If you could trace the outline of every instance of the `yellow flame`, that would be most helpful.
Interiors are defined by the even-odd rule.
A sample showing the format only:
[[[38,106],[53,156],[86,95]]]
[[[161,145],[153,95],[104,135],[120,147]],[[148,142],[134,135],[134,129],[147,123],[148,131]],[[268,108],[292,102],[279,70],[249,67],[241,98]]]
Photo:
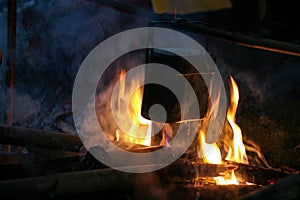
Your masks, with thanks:
[[[206,143],[205,140],[205,134],[203,130],[200,130],[199,134],[201,149],[200,151],[202,155],[199,155],[203,160],[204,163],[215,164],[222,164],[222,161],[221,152],[217,144],[216,143],[210,144]],[[239,184],[236,178],[233,170],[224,175],[224,176],[213,177],[217,185],[237,185]]]
[[[134,144],[140,144],[148,146],[152,145],[151,144],[151,140],[152,122],[142,117],[141,112],[143,93],[143,89],[139,88],[134,92],[129,101],[128,108],[130,115],[130,119],[125,119],[127,120],[126,124],[132,124],[132,125],[128,133],[122,134],[118,128],[116,131],[116,141],[120,141],[129,143]],[[126,79],[122,76],[126,76],[126,71],[122,69],[119,76],[120,80],[120,87],[119,92],[118,105],[121,105],[123,100],[125,99],[126,92],[128,88],[125,88],[126,83],[125,85]],[[131,87],[135,88],[138,84],[140,80],[131,80],[130,84],[126,84]],[[119,108],[117,115],[122,116],[125,111]]]
[[[227,112],[227,119],[229,123],[232,128],[233,134],[232,142],[227,142],[233,145],[229,149],[228,153],[225,160],[228,160],[248,164],[248,162],[244,144],[243,145],[242,134],[240,127],[235,123],[235,117],[238,105],[239,97],[239,93],[238,88],[236,83],[232,77],[230,77],[230,105]],[[198,156],[202,159],[204,163],[217,164],[222,164],[222,157],[221,152],[219,147],[216,143],[210,144],[205,142],[206,135],[204,130],[207,130],[207,125],[211,116],[213,112],[212,109],[218,108],[214,105],[218,102],[214,102],[209,106],[209,110],[207,116],[202,125],[199,132],[199,144],[200,146],[198,152]],[[239,184],[233,170],[228,172],[222,176],[214,177],[214,179],[218,185],[229,185],[233,184],[237,185]]]
[[[233,132],[233,136],[232,145],[229,149],[227,156],[224,160],[228,160],[246,164],[248,164],[248,161],[242,137],[242,132],[240,128],[235,122],[235,117],[238,105],[239,98],[239,94],[238,87],[236,83],[232,77],[230,77],[230,95],[231,93],[230,101],[230,105],[227,112],[227,119],[231,127]]]
[[[130,135],[138,136],[136,138],[132,138],[131,142],[135,144],[142,144],[148,146],[152,145],[151,144],[151,129],[152,131],[151,125],[151,121],[144,118],[141,114],[142,101],[143,93],[142,89],[137,89],[134,93],[131,99],[130,100],[130,113],[132,120],[134,124],[131,128],[129,132]],[[145,126],[147,127],[146,131],[147,129],[146,136],[145,133],[140,132],[139,128]]]
[[[214,177],[214,181],[215,180],[217,185],[239,185],[239,182],[237,180],[233,170],[228,173],[228,177],[224,177],[218,176],[220,177]]]
[[[201,157],[205,163],[216,164],[221,164],[222,162],[221,153],[219,148],[216,143],[210,144],[206,143],[205,140],[205,134],[203,130],[200,130],[199,135],[199,139],[201,148],[200,153],[201,151],[201,155],[198,156]]]

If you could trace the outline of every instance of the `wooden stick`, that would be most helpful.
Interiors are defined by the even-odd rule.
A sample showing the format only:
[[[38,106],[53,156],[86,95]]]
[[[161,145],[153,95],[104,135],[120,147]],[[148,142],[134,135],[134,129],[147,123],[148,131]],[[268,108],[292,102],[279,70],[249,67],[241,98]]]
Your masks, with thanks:
[[[235,171],[235,173],[240,182],[249,182],[257,184],[267,186],[265,185],[269,185],[273,182],[276,182],[278,179],[283,178],[289,175],[290,175],[290,173],[284,170],[272,168],[268,168],[256,166],[252,166],[252,165],[238,163],[230,161],[226,161],[230,164],[232,164],[238,166],[238,167]],[[292,173],[296,173],[298,172],[294,172]]]
[[[226,165],[208,164],[204,164],[191,162],[188,160],[184,158],[180,158],[174,162],[157,173],[162,173],[163,176],[166,176],[169,181],[170,182],[174,181],[179,182],[191,181],[198,177],[212,177],[219,176],[223,173],[229,171],[234,170],[238,167],[237,166],[230,164]]]
[[[9,165],[16,164],[20,164],[21,160],[21,155],[19,153],[9,152],[0,152],[0,166],[3,165]],[[1,172],[4,173],[6,172]]]
[[[116,192],[118,188],[125,189],[130,187],[127,181],[127,176],[131,176],[132,174],[123,173],[112,169],[100,169],[102,170],[97,170],[77,172],[70,172],[66,173],[54,174],[49,176],[29,178],[25,179],[20,179],[4,181],[0,181],[0,194],[8,194],[13,193],[17,194],[21,196],[28,195],[32,196],[41,195],[69,195],[80,194],[104,191],[113,188]]]
[[[12,126],[0,125],[0,144],[6,144],[20,146],[32,146],[51,149],[56,149],[72,151],[79,151],[79,149],[82,145],[80,138],[76,135],[65,134],[56,132],[52,132],[43,130],[28,128]]]

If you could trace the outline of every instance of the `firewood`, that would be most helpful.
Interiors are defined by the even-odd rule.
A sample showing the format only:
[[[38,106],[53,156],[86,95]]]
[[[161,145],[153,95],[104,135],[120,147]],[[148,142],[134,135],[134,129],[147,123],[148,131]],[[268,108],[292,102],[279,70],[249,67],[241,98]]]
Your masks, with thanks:
[[[4,165],[19,164],[21,161],[21,157],[19,153],[9,152],[0,152],[0,165]]]
[[[215,164],[206,164],[191,162],[189,160],[182,158],[180,158],[168,166],[161,170],[162,174],[167,174],[167,178],[168,176],[171,183],[172,181],[181,182],[189,181],[193,180],[198,177],[212,177],[219,176],[223,173],[229,171],[234,170],[238,167],[237,166],[230,164],[219,165]]]
[[[80,164],[80,160],[83,156],[83,153],[66,151],[60,150],[56,150],[40,148],[36,148],[32,149],[30,148],[28,153],[6,152],[0,152],[0,180],[23,178],[35,176],[40,176],[51,173],[59,173],[63,172],[72,171],[78,169]]]
[[[169,191],[168,196],[169,197],[165,199],[180,200],[186,199],[205,200],[235,200],[239,199],[239,197],[246,194],[257,190],[261,188],[261,187],[254,185],[224,185],[204,186],[198,187],[182,185],[173,188]]]
[[[266,186],[277,181],[278,180],[287,176],[293,173],[299,173],[296,171],[292,172],[288,172],[287,170],[271,168],[267,168],[258,166],[255,166],[228,161],[228,163],[230,163],[238,166],[238,167],[235,171],[235,173],[239,181],[244,182],[249,182],[257,184]]]
[[[22,179],[8,180],[4,181],[0,181],[0,194],[17,194],[20,196],[28,196],[35,197],[41,195],[45,197],[53,195],[69,195],[90,193],[97,192],[102,192],[113,188],[115,192],[119,189],[127,189],[131,186],[128,183],[130,176],[134,176],[134,174],[129,174],[125,173],[112,169],[100,169],[102,170],[97,170],[77,172],[72,172],[55,174],[47,176]]]
[[[28,128],[21,127],[11,126],[0,125],[0,144],[6,144],[20,146],[32,146],[51,149],[57,149],[73,151],[78,151],[82,145],[82,143],[79,136],[47,131],[43,130]]]

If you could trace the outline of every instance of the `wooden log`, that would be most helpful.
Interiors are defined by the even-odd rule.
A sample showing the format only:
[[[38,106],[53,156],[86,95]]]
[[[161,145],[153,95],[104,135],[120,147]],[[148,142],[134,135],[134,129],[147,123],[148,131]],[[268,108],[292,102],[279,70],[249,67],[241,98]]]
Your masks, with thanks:
[[[222,185],[206,186],[196,187],[192,186],[182,185],[183,186],[179,186],[175,187],[169,191],[166,199],[179,200],[187,199],[187,200],[191,199],[200,200],[237,200],[241,196],[251,192],[256,191],[261,188],[261,187],[254,185]]]
[[[189,199],[185,197],[193,194],[197,194],[194,199],[217,199],[214,197],[219,197],[218,199],[236,199],[237,196],[257,189],[260,186],[249,186],[245,185],[239,186],[215,186],[187,187],[187,185],[174,185],[174,183],[168,184],[164,183],[159,180],[159,174],[156,172],[141,174],[136,174],[126,173],[110,169],[103,169],[99,170],[92,170],[80,172],[73,172],[56,174],[48,176],[6,181],[0,181],[0,197],[4,194],[17,199],[41,197],[39,199],[48,199],[46,198],[57,199],[90,196],[101,198],[103,194],[122,193],[129,194],[133,191],[142,195],[139,199],[143,199],[147,196],[152,195],[151,192],[160,190],[166,192],[164,196],[159,196],[154,199]],[[186,189],[183,192],[180,188]],[[186,196],[181,196],[181,194],[185,194]]]
[[[189,181],[199,177],[212,177],[221,176],[221,174],[226,172],[229,171],[234,170],[238,167],[236,165],[228,164],[223,165],[211,164],[203,164],[199,163],[191,162],[189,160],[182,158],[180,158],[173,163],[168,166],[162,171],[173,181],[175,177],[175,180],[180,182]]]
[[[29,128],[10,126],[0,125],[0,144],[6,144],[20,146],[32,146],[51,149],[57,149],[69,151],[78,151],[82,145],[80,138],[76,135],[65,134],[61,133],[42,130]]]
[[[30,152],[26,153],[10,152],[0,152],[0,166],[5,165],[10,165],[14,164],[14,165],[18,164],[22,164],[23,161],[30,157],[34,157],[34,162],[45,162],[47,161],[60,159],[78,157],[82,157],[86,154],[79,152],[75,152],[59,150],[46,149],[42,148],[34,148],[34,150],[30,149]]]
[[[293,200],[300,199],[300,174],[295,174],[297,175],[290,175],[287,177],[279,181],[273,185],[265,188],[261,190],[247,194],[240,198],[242,200],[289,200]]]
[[[165,174],[172,179],[175,178],[179,181],[183,182],[194,179],[197,177],[210,177],[219,176],[223,173],[233,170],[237,169],[237,165],[233,164],[224,164],[220,165],[214,164],[205,164],[201,163],[193,162],[185,158],[179,158],[174,162],[167,166],[161,170],[161,174]],[[105,165],[103,164],[88,152],[87,152],[83,160],[82,158],[81,166],[80,170],[88,170],[105,168]],[[157,146],[149,147],[141,145],[137,145],[136,148],[132,148],[130,151],[137,153],[146,153],[158,150],[162,146]],[[91,148],[93,152],[97,151],[99,155],[100,153],[102,158],[106,157],[105,158],[110,160],[112,159],[102,147],[96,146]],[[155,163],[158,164],[164,164],[162,163]],[[135,166],[138,167],[140,166]]]
[[[247,182],[254,183],[260,185],[266,186],[271,184],[282,178],[286,177],[292,173],[298,173],[297,171],[291,172],[289,172],[286,170],[271,168],[267,168],[263,167],[255,166],[227,161],[229,164],[233,164],[239,167],[235,170],[235,171],[238,181],[243,182]]]
[[[135,174],[129,174],[125,173],[112,169],[103,169],[99,170],[95,170],[78,172],[72,172],[55,174],[47,176],[22,179],[8,180],[4,181],[0,181],[0,194],[17,194],[18,197],[36,197],[40,196],[45,197],[67,195],[86,194],[98,192],[99,193],[113,189],[115,193],[120,190],[126,190],[130,188],[130,184],[128,184],[128,180]]]
[[[21,160],[21,157],[19,153],[9,152],[0,152],[0,166],[3,165],[20,164]]]
[[[70,171],[74,171],[80,167],[80,160],[84,154],[79,152],[72,152],[60,150],[56,150],[39,148],[34,150],[30,149],[30,152],[26,153],[6,152],[0,152],[0,180],[7,180],[37,176],[42,176],[46,174],[53,173],[58,173]]]
[[[145,153],[152,152],[158,150],[164,146],[155,145],[157,146],[148,146],[140,144],[136,144],[125,142],[114,142],[116,146],[117,146],[125,150],[136,153]]]

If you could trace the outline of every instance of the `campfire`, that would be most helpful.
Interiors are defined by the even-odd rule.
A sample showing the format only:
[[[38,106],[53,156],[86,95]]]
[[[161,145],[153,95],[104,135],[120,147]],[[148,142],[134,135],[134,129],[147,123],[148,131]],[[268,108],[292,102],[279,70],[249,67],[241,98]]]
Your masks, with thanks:
[[[144,186],[150,185],[148,190],[157,192],[150,192],[154,199],[163,199],[167,198],[178,199],[177,192],[183,195],[194,195],[189,198],[200,199],[231,199],[248,198],[247,194],[261,196],[260,191],[273,185],[277,187],[280,192],[285,190],[285,180],[289,183],[298,180],[297,176],[290,176],[292,179],[282,179],[289,175],[298,174],[298,171],[290,168],[274,168],[268,164],[259,146],[251,140],[243,136],[243,132],[236,119],[239,102],[239,88],[234,78],[230,76],[228,83],[229,89],[229,98],[225,122],[222,133],[216,142],[212,143],[207,142],[207,131],[210,121],[217,112],[220,99],[220,91],[215,100],[211,102],[209,94],[206,115],[202,118],[190,120],[200,122],[193,142],[184,154],[170,164],[158,170],[149,173],[133,174],[121,172],[107,166],[92,155],[90,151],[97,151],[103,158],[112,159],[108,154],[111,149],[106,149],[99,145],[96,137],[92,148],[88,149],[84,148],[78,136],[18,127],[4,126],[0,127],[1,138],[4,144],[16,145],[18,147],[28,147],[29,151],[25,148],[23,153],[5,157],[1,170],[5,172],[0,183],[0,191],[6,195],[15,189],[22,192],[29,190],[35,195],[54,194],[59,197],[69,195],[73,197],[77,194],[84,195],[99,192],[105,194],[115,191],[126,190],[125,195],[134,195],[139,199],[143,197],[139,183]],[[188,123],[190,119],[169,123],[164,123],[147,119],[141,114],[142,108],[144,88],[138,86],[143,84],[145,74],[139,74],[133,79],[126,79],[126,69],[121,69],[115,81],[102,93],[97,96],[96,105],[91,105],[97,109],[99,123],[104,126],[106,137],[117,147],[129,152],[140,153],[151,153],[163,148],[168,148],[175,152],[177,147],[172,147],[172,140],[176,137],[178,125]],[[69,183],[71,179],[75,181],[71,185],[75,188],[84,180],[85,188],[70,189]],[[90,124],[88,114],[85,120],[86,129],[90,130],[94,124]],[[128,166],[124,165],[123,168],[142,168],[146,165]],[[27,164],[34,159],[34,168]],[[165,163],[149,163],[160,166]],[[268,196],[273,192],[266,190]],[[212,91],[212,86],[206,89]],[[50,173],[54,176],[46,176]],[[116,98],[112,98],[114,93]],[[109,102],[106,98],[111,98]],[[134,189],[134,194],[130,193]]]
[[[185,154],[169,168],[184,171],[194,170],[193,176],[189,177],[184,177],[180,179],[182,183],[193,183],[194,188],[206,185],[260,185],[251,182],[253,179],[248,180],[244,173],[241,177],[235,175],[236,170],[250,166],[262,167],[262,169],[273,169],[266,161],[258,145],[249,140],[245,140],[247,145],[244,144],[245,139],[242,134],[242,130],[236,122],[236,113],[238,108],[239,96],[239,91],[237,83],[231,75],[229,80],[230,94],[229,106],[227,110],[226,121],[222,135],[217,142],[211,144],[206,142],[206,132],[209,121],[213,114],[215,109],[218,109],[217,102],[212,102],[208,107],[208,111],[205,117],[199,120],[199,130],[192,146],[189,151]],[[118,128],[112,133],[107,132],[107,137],[117,146],[128,151],[137,152],[151,152],[165,146],[172,148],[169,143],[176,134],[172,124],[168,123],[162,123],[146,119],[141,114],[143,91],[142,87],[136,90],[132,96],[128,97],[130,90],[140,84],[143,80],[142,75],[133,80],[126,79],[126,71],[122,69],[119,76],[118,98],[112,101],[111,104],[115,104],[117,109],[116,117],[121,121],[123,126],[129,132],[125,132]],[[255,154],[252,160],[248,160],[247,154],[247,150]],[[157,135],[153,135],[153,131],[158,127],[162,127],[160,131]],[[130,114],[130,119],[125,116],[127,108]],[[130,99],[128,104],[124,103],[125,99]],[[183,167],[188,169],[179,169],[178,166]],[[188,175],[185,173],[177,172],[182,175]],[[176,124],[185,122],[176,122]]]
[[[214,143],[207,143],[206,134],[209,122],[218,107],[218,100],[209,103],[205,117],[199,119],[199,129],[192,145],[179,159],[167,166],[157,171],[138,175],[124,173],[111,169],[96,159],[88,152],[82,149],[82,144],[77,136],[52,132],[47,132],[31,129],[1,126],[1,139],[7,144],[22,146],[36,146],[33,150],[39,155],[35,169],[29,173],[29,166],[23,164],[24,158],[29,159],[33,154],[23,153],[22,157],[8,157],[1,169],[6,172],[2,177],[5,181],[0,182],[0,191],[6,191],[11,192],[12,188],[17,187],[19,191],[32,190],[33,194],[54,193],[59,196],[73,194],[74,190],[69,190],[68,179],[74,180],[73,186],[76,187],[78,181],[85,180],[86,187],[77,190],[85,196],[89,191],[105,193],[120,187],[125,190],[140,187],[136,184],[141,180],[143,185],[149,185],[160,192],[153,194],[153,198],[163,197],[173,198],[180,187],[181,194],[189,195],[194,194],[191,198],[204,199],[208,198],[221,199],[237,199],[245,194],[258,191],[275,184],[281,192],[284,188],[284,181],[274,184],[280,179],[292,174],[298,174],[298,171],[289,168],[279,169],[271,167],[264,157],[259,146],[252,141],[243,137],[242,130],[236,121],[239,99],[239,87],[231,75],[229,81],[229,99],[225,124],[220,138]],[[172,123],[162,123],[144,118],[141,114],[144,87],[139,87],[130,95],[129,91],[135,88],[143,82],[143,75],[137,76],[137,79],[126,79],[126,71],[122,69],[117,78],[119,85],[115,92],[117,97],[107,104],[111,107],[117,107],[115,116],[123,126],[106,129],[106,136],[115,145],[124,150],[137,153],[149,153],[165,147],[172,148],[171,141],[176,135],[176,126],[181,123],[185,123],[189,120]],[[105,158],[107,152],[100,146],[92,147],[99,150]],[[44,176],[52,172],[60,173],[56,176]],[[55,189],[51,185],[58,182],[60,183]],[[162,189],[161,184],[168,185],[167,189]],[[287,180],[288,184],[295,179],[292,175],[291,180]],[[100,123],[106,122],[99,116]],[[143,196],[138,189],[138,197]],[[105,119],[110,120],[108,116],[104,114]],[[39,189],[39,184],[43,186],[43,190]],[[127,166],[139,168],[143,166]],[[155,188],[152,184],[159,184]],[[108,90],[111,94],[114,90]],[[159,130],[158,134],[152,134]],[[47,154],[48,159],[43,158]],[[49,155],[55,158],[49,159]],[[87,123],[88,128],[92,125]],[[16,180],[5,180],[7,178]],[[109,124],[114,124],[111,120]],[[130,100],[126,103],[126,99]]]
[[[0,39],[8,44],[0,46],[0,111],[0,199],[103,199],[149,200],[188,199],[246,200],[257,199],[298,199],[300,195],[299,120],[299,79],[297,74],[300,61],[299,31],[294,22],[295,16],[284,17],[273,14],[283,11],[283,4],[266,1],[243,4],[237,1],[226,1],[222,5],[212,1],[203,2],[193,1],[184,5],[186,1],[145,1],[129,0],[124,2],[100,0],[59,1],[9,0],[0,2],[0,24],[8,27]],[[198,116],[189,118],[185,111],[195,106],[189,101],[181,106],[179,98],[167,87],[154,83],[154,87],[148,87],[147,78],[153,68],[146,68],[132,78],[129,72],[141,66],[151,66],[150,64],[166,65],[175,71],[171,85],[183,78],[194,91],[201,111]],[[87,72],[97,74],[98,69],[107,67],[99,77],[86,76],[78,79],[83,64],[89,65]],[[223,121],[217,124],[223,96],[227,91],[227,101]],[[212,142],[210,131],[222,127],[222,131],[217,139]],[[163,107],[167,113],[152,118],[151,111]],[[220,75],[221,88],[207,82]],[[142,31],[141,37],[129,37],[129,32],[137,29]],[[74,96],[86,90],[93,92],[81,96],[77,105]],[[96,55],[97,47],[107,45],[90,63],[90,58]],[[155,153],[162,151],[166,157],[158,161]],[[185,86],[181,87],[180,82],[179,89],[188,100],[193,95],[185,95]],[[184,130],[186,137],[178,140],[179,130]],[[118,43],[118,37],[124,34],[127,38]],[[155,73],[155,78],[162,80],[168,79]],[[179,35],[161,34],[172,30]],[[188,36],[182,42],[177,35]],[[78,80],[81,84],[78,92],[75,86]],[[148,155],[145,160],[139,159],[140,155]],[[186,45],[189,41],[196,41],[195,45]],[[149,35],[145,35],[146,28],[150,28]],[[155,27],[166,32],[155,32]],[[201,59],[201,65],[192,62]],[[198,70],[197,66],[204,66],[204,70]],[[95,91],[90,87],[95,82]],[[211,67],[218,64],[217,70]],[[196,49],[201,46],[203,52]],[[116,55],[116,59],[109,60]],[[108,165],[117,161],[115,165]]]

